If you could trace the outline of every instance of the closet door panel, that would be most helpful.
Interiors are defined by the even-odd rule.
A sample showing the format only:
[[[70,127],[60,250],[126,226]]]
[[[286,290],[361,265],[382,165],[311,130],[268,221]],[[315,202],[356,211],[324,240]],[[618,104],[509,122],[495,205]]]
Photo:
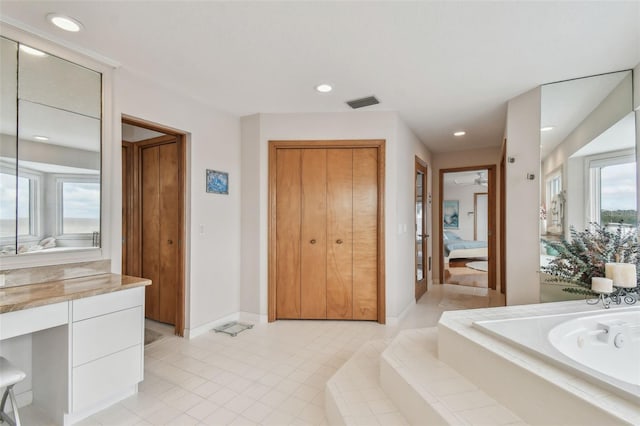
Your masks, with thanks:
[[[301,253],[301,317],[307,319],[325,319],[327,314],[326,293],[326,273],[327,263],[326,240],[327,178],[327,149],[303,149],[301,156],[301,176],[302,186],[301,190],[302,204]]]
[[[142,277],[150,279],[153,283],[145,288],[145,296],[146,316],[152,319],[158,319],[161,278],[160,271],[160,261],[157,248],[159,243],[160,233],[159,218],[160,204],[158,180],[159,176],[159,147],[149,147],[141,150],[141,199],[141,254],[141,273]]]
[[[159,245],[161,286],[159,290],[159,321],[175,325],[177,310],[178,281],[179,281],[177,264],[179,243],[178,239],[179,231],[178,227],[179,222],[178,207],[179,203],[178,188],[178,154],[177,143],[159,145],[159,165],[162,172],[159,177],[160,190],[159,195],[159,211],[161,222]]]
[[[300,267],[301,215],[301,149],[281,149],[277,151],[276,180],[276,251],[277,255],[276,266],[276,317],[283,319],[292,319],[301,318]]]
[[[353,222],[353,149],[327,149],[327,319],[353,319],[353,314]]]
[[[353,313],[353,318],[357,320],[377,320],[377,206],[378,202],[377,149],[373,148],[354,149],[353,168]]]

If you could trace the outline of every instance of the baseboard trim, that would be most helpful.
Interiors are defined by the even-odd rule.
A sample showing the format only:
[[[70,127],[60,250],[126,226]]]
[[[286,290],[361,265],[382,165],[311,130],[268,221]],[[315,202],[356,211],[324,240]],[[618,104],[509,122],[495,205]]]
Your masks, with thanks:
[[[386,320],[386,324],[390,326],[394,326],[398,325],[399,322],[407,316],[409,312],[413,309],[416,304],[416,300],[412,300],[403,310],[397,317],[387,317]]]
[[[258,314],[249,312],[245,312],[241,311],[240,313],[239,311],[239,320],[241,321],[257,323],[268,323],[268,316],[265,314]]]
[[[239,312],[234,313],[213,321],[211,321],[197,327],[191,329],[185,328],[184,336],[188,339],[192,339],[198,336],[206,333],[214,328],[223,324],[231,321],[235,321],[239,320]]]

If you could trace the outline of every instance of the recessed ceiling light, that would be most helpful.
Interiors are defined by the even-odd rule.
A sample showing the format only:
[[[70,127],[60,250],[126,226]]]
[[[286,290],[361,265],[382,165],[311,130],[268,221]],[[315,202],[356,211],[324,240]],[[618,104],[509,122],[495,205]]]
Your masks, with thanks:
[[[454,136],[462,136],[466,135],[466,131],[456,131],[458,132],[454,132]]]
[[[49,138],[45,136],[36,135],[35,134],[34,139],[41,141],[48,141],[49,139]]]
[[[78,32],[83,29],[83,25],[77,20],[73,18],[63,15],[55,13],[47,14],[47,20],[57,27],[66,31],[73,32]]]
[[[544,132],[553,130],[555,128],[552,126],[545,126],[540,129],[540,131]]]
[[[331,85],[324,83],[322,84],[320,84],[315,87],[315,90],[322,93],[327,93],[332,91],[333,89]]]
[[[35,56],[42,57],[46,56],[46,53],[28,46],[26,45],[21,44],[19,49],[25,53]]]

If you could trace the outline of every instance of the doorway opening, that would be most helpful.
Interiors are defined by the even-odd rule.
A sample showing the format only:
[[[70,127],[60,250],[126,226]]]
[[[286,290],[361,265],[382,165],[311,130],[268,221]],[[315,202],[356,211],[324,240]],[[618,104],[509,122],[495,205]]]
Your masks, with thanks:
[[[495,165],[447,169],[440,170],[440,218],[439,222],[440,232],[440,284],[452,284],[497,290],[496,270],[495,199]]]
[[[122,274],[144,277],[152,280],[152,285],[145,287],[145,318],[173,326],[175,335],[184,336],[185,275],[184,270],[185,213],[186,151],[186,134],[130,117],[122,116],[122,233]]]

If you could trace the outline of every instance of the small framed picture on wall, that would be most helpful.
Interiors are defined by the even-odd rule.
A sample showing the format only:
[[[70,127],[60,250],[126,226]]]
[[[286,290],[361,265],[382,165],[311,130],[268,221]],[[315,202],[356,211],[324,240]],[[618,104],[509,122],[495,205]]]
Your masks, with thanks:
[[[227,194],[228,196],[229,177],[228,173],[214,170],[206,169],[206,192],[208,193]]]
[[[459,200],[443,200],[443,229],[459,229]]]

